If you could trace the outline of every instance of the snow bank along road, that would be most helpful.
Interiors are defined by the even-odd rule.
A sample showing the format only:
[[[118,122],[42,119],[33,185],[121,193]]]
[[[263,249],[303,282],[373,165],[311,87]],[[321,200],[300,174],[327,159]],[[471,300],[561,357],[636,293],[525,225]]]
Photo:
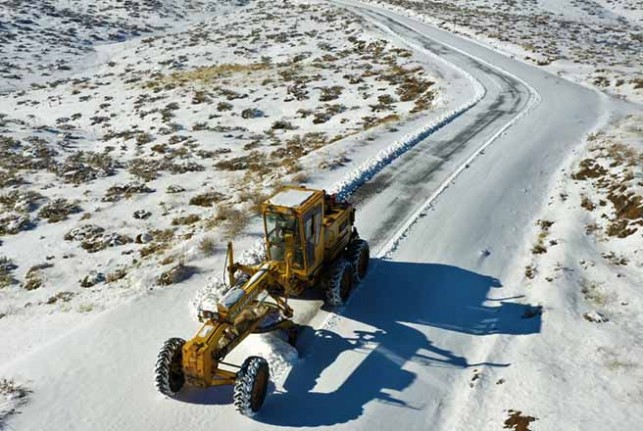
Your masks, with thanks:
[[[268,398],[261,414],[252,421],[233,412],[230,388],[188,392],[178,400],[168,400],[156,393],[152,383],[152,369],[161,342],[169,336],[194,333],[195,327],[187,307],[192,291],[166,290],[105,313],[90,324],[0,369],[1,373],[33,381],[33,400],[9,423],[15,430],[184,429],[265,429],[273,427],[324,426],[351,429],[476,429],[497,429],[504,410],[515,406],[498,406],[496,422],[485,422],[475,407],[474,369],[500,369],[511,364],[512,358],[489,358],[491,350],[497,351],[515,336],[538,336],[541,318],[521,319],[527,306],[511,296],[512,286],[501,287],[547,188],[547,183],[565,154],[611,109],[611,103],[597,93],[569,83],[475,44],[418,22],[354,2],[340,2],[406,40],[430,50],[467,71],[485,87],[487,93],[478,104],[386,167],[353,196],[358,203],[360,233],[372,242],[374,255],[383,249],[397,232],[406,236],[385,259],[375,259],[371,274],[339,316],[328,320],[321,331],[307,331],[302,342],[302,358]],[[505,131],[470,164],[471,157],[503,129]],[[434,200],[435,193],[447,179],[448,188]],[[410,218],[418,220],[405,233]],[[451,182],[453,172],[462,172]]]

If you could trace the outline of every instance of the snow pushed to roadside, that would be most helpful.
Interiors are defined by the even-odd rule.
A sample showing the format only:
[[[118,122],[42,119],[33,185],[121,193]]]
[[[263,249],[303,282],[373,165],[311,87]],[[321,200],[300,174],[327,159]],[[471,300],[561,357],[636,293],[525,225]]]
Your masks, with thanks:
[[[356,190],[392,162],[414,146],[435,132],[453,121],[478,103],[486,95],[486,90],[482,84],[470,74],[460,67],[446,61],[432,52],[410,41],[400,37],[387,27],[379,23],[372,21],[370,22],[393,37],[398,37],[413,50],[424,53],[440,63],[447,65],[462,74],[474,90],[474,96],[460,106],[430,121],[423,127],[403,137],[367,160],[330,188],[330,192],[336,194],[340,200],[345,200]]]
[[[485,97],[486,91],[483,85],[467,72],[452,63],[451,67],[457,68],[472,84],[475,89],[475,96],[468,102],[448,113],[423,129],[409,135],[385,149],[364,163],[331,190],[341,198],[346,198],[363,184],[405,152],[440,128],[448,124],[474,106]],[[526,106],[514,117],[485,142],[463,163],[457,168],[453,172],[417,210],[377,253],[378,257],[383,258],[395,251],[400,242],[408,235],[410,229],[432,204],[480,154],[497,140],[541,102],[542,98],[536,89],[519,77],[512,73],[491,63],[476,57],[458,48],[445,43],[444,45],[489,67],[507,76],[523,85],[529,91],[530,99]],[[409,41],[404,41],[414,49],[422,51],[445,63],[446,61],[420,46]],[[382,24],[374,23],[392,36],[397,34]],[[341,4],[353,4],[350,2],[337,2]],[[382,7],[389,10],[394,9],[390,7]],[[422,18],[409,13],[417,19]],[[364,10],[371,9],[365,6]]]

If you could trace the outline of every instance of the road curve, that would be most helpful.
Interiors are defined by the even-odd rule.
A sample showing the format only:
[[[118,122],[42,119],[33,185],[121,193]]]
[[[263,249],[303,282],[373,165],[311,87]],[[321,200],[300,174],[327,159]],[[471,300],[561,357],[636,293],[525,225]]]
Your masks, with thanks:
[[[504,128],[504,133],[457,177],[413,226],[389,259],[375,261],[370,275],[341,314],[306,340],[302,359],[282,383],[284,388],[269,396],[261,414],[253,421],[234,413],[228,390],[188,391],[179,401],[165,399],[154,391],[150,371],[158,350],[158,339],[175,334],[190,334],[195,328],[186,306],[172,312],[186,314],[185,319],[166,318],[167,306],[185,302],[186,290],[161,291],[103,314],[91,324],[0,370],[36,380],[41,392],[10,422],[15,429],[192,429],[265,429],[302,426],[378,430],[473,429],[461,424],[474,413],[461,412],[473,368],[481,366],[502,367],[504,362],[487,364],[489,340],[537,333],[539,321],[518,322],[515,317],[522,309],[516,306],[490,307],[484,304],[488,291],[500,285],[546,192],[548,181],[564,157],[606,110],[604,97],[476,44],[405,17],[354,2],[342,1],[358,13],[386,27],[399,36],[432,51],[470,73],[486,87],[486,95],[476,106],[414,147],[382,171],[354,195],[360,210],[360,231],[378,250],[409,222],[459,168]],[[507,130],[507,126],[528,107],[532,96],[531,86],[539,95],[541,101]],[[479,253],[489,249],[488,257]]]
[[[370,223],[359,228],[376,249],[390,240],[392,234],[400,229],[421,203],[426,201],[455,170],[475,154],[500,131],[531,107],[533,99],[537,99],[538,95],[520,80],[505,72],[479,59],[470,56],[422,34],[403,21],[393,19],[380,12],[369,9],[351,7],[353,11],[362,15],[368,20],[383,26],[404,41],[408,41],[410,48],[420,47],[465,71],[484,88],[484,96],[479,102],[456,119],[456,123],[440,129],[419,143],[353,194],[352,199],[362,212],[379,214],[378,223]]]

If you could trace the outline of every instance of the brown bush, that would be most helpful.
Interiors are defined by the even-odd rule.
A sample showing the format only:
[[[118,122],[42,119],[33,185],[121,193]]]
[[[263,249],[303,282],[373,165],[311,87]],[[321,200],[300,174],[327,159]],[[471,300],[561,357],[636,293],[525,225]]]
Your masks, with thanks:
[[[190,199],[189,204],[192,205],[206,207],[210,207],[226,198],[224,194],[217,192],[211,191],[209,192],[203,193],[195,196]]]
[[[68,215],[78,213],[82,211],[82,208],[76,203],[70,202],[63,198],[59,198],[45,204],[38,213],[39,217],[47,220],[48,222],[53,223],[59,222],[67,219]]]
[[[214,254],[216,250],[216,242],[213,236],[205,236],[199,243],[199,249],[204,255],[209,256]]]
[[[173,226],[182,225],[190,225],[195,223],[199,221],[201,217],[197,214],[191,214],[186,216],[174,218],[171,223]]]

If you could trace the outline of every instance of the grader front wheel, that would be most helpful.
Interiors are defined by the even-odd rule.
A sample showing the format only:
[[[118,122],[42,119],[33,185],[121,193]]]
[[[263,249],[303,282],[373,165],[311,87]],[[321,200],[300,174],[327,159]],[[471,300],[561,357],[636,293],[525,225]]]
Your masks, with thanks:
[[[257,356],[251,356],[246,359],[237,374],[234,389],[234,393],[233,397],[235,406],[240,413],[250,417],[260,410],[266,397],[269,380],[269,367],[266,360]]]
[[[167,396],[172,396],[179,392],[185,382],[185,376],[182,367],[182,348],[186,341],[180,338],[170,338],[165,343],[159,354],[155,369],[155,380],[157,389],[163,394]]]

